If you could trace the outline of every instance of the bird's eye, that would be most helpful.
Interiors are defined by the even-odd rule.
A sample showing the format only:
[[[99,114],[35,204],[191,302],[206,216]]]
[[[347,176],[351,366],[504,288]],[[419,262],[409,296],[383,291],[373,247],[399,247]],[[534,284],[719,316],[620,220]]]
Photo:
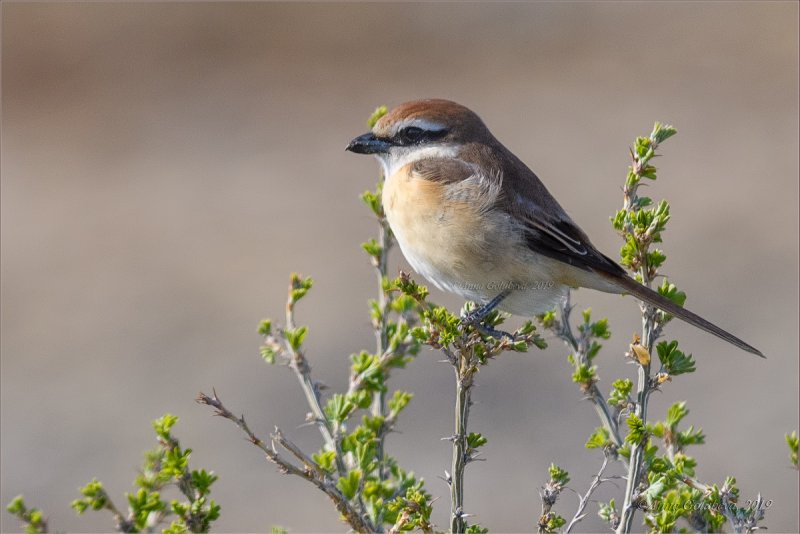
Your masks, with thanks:
[[[425,133],[423,129],[418,127],[411,126],[402,129],[400,133],[401,138],[404,143],[409,144],[415,143],[421,140]]]

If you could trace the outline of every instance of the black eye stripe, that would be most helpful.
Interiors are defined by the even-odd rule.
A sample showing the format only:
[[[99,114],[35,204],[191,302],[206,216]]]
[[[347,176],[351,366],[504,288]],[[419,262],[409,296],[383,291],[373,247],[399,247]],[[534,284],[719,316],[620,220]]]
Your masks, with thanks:
[[[399,130],[395,136],[396,144],[404,145],[412,145],[437,140],[445,136],[449,132],[445,129],[435,130],[425,130],[419,127],[413,126],[409,126]]]

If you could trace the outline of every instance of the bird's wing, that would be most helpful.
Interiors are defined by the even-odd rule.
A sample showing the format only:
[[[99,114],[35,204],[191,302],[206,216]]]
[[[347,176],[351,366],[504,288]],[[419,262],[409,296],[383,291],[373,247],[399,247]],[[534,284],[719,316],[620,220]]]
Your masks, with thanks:
[[[476,170],[475,166],[456,158],[452,158],[433,157],[418,160],[411,164],[411,172],[426,180],[443,184],[459,183],[470,178],[476,174]]]
[[[442,185],[446,201],[469,204],[478,213],[485,213],[493,209],[497,204],[502,192],[502,176],[498,173],[486,173],[477,165],[455,158],[426,158],[412,164],[411,172],[417,177],[437,183]]]
[[[523,224],[524,234],[527,246],[533,251],[584,270],[599,271],[615,276],[626,276],[625,271],[615,262],[596,249],[582,230],[564,213],[550,214],[539,208],[538,203],[518,193],[512,203],[516,217]]]
[[[586,235],[566,214],[531,171],[526,168],[526,179],[522,180],[519,172],[505,173],[493,172],[475,164],[456,158],[427,158],[413,162],[411,171],[419,177],[448,186],[448,195],[454,200],[484,203],[482,209],[505,208],[522,224],[526,244],[533,251],[585,270],[598,270],[613,275],[625,275],[624,270],[594,247]],[[514,179],[523,187],[507,188]]]

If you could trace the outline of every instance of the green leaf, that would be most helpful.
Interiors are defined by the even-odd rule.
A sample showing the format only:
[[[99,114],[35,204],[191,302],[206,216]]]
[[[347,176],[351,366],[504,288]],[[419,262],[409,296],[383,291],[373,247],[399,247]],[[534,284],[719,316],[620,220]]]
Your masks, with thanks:
[[[597,427],[587,441],[585,445],[586,449],[593,449],[598,448],[602,449],[612,442],[610,440],[610,435],[607,429],[603,427]]]
[[[557,318],[556,310],[550,310],[538,316],[537,318],[542,326],[546,329],[552,328],[556,322]]]
[[[353,363],[351,368],[354,374],[359,374],[363,373],[372,368],[374,368],[379,362],[379,358],[376,356],[371,354],[366,351],[361,351],[360,353],[351,355],[350,359]]]
[[[566,524],[566,520],[562,517],[551,511],[540,517],[538,525],[540,532],[547,533],[555,533],[560,528]]]
[[[169,527],[163,530],[161,534],[187,534],[189,531],[188,527],[182,519],[177,519],[172,522]]]
[[[381,197],[382,197],[382,183],[379,183],[376,192],[366,191],[360,196],[361,199],[378,218],[382,219],[384,216]]]
[[[691,355],[685,355],[682,351],[678,350],[678,341],[673,341],[669,342],[665,341],[661,341],[656,345],[657,352],[663,371],[670,375],[675,376],[682,374],[695,372],[695,363]]]
[[[212,472],[209,472],[204,469],[190,471],[192,483],[197,491],[202,496],[208,494],[212,485],[219,477]]]
[[[418,284],[408,276],[401,276],[389,282],[388,287],[383,290],[389,290],[396,289],[420,302],[425,300],[429,293],[426,287]]]
[[[372,403],[372,395],[373,391],[370,391],[366,389],[360,389],[351,394],[348,394],[346,398],[350,402],[356,406],[354,407],[361,409],[365,409],[369,408]]]
[[[339,479],[337,483],[337,486],[344,496],[349,500],[354,498],[358,490],[362,475],[362,471],[356,469],[349,472],[346,476]]]
[[[650,434],[658,438],[664,438],[667,434],[667,426],[662,422],[660,421],[652,425],[648,425],[648,430]]]
[[[639,247],[634,236],[630,234],[625,236],[625,243],[620,250],[620,263],[624,266],[634,269],[638,267],[638,253]]]
[[[666,472],[671,468],[671,464],[668,460],[664,458],[656,457],[650,463],[650,475],[652,475]]]
[[[364,472],[370,472],[375,466],[374,462],[376,457],[377,449],[377,441],[374,437],[367,442],[358,442],[354,444],[354,454],[358,467]],[[374,432],[373,434],[370,428],[370,433],[374,436]]]
[[[302,326],[292,330],[284,330],[284,335],[291,348],[295,351],[299,350],[308,332],[308,326]]]
[[[362,419],[362,425],[366,427],[370,432],[377,437],[383,430],[385,419],[384,417],[379,415],[375,416],[369,416],[365,415]]]
[[[612,519],[618,517],[616,509],[615,500],[611,499],[608,504],[600,502],[599,505],[598,516],[607,523],[613,523]]]
[[[790,434],[786,434],[785,438],[788,447],[790,451],[790,459],[792,464],[796,469],[798,466],[798,444],[800,440],[798,437],[797,431],[794,431]]]
[[[663,124],[657,121],[654,125],[653,131],[650,135],[650,137],[655,144],[658,145],[662,143],[669,138],[675,135],[677,131],[674,127],[668,124]]]
[[[375,239],[371,239],[361,245],[364,250],[372,257],[376,258],[380,258],[383,252],[383,248]]]
[[[608,318],[603,318],[590,325],[590,329],[593,336],[602,339],[610,339],[611,333],[608,327]]]
[[[687,297],[685,293],[681,291],[673,284],[669,283],[668,279],[664,278],[661,285],[657,287],[657,292],[661,295],[667,298],[677,305],[683,307]]]
[[[367,124],[370,129],[372,129],[378,121],[381,118],[388,113],[388,108],[384,105],[382,105],[377,107],[367,120]]]
[[[14,515],[18,515],[22,514],[26,511],[26,507],[24,503],[24,499],[22,495],[17,495],[7,506],[7,510],[10,514]]]
[[[162,441],[169,442],[173,441],[173,439],[170,432],[172,427],[178,422],[178,417],[171,414],[166,414],[160,418],[153,421],[152,426],[158,436]]]
[[[396,390],[393,394],[392,398],[388,400],[389,414],[391,418],[396,418],[399,413],[406,408],[413,397],[412,393],[399,390]]]
[[[70,506],[80,515],[90,508],[94,510],[99,510],[105,507],[108,499],[107,495],[103,487],[102,483],[94,479],[85,486],[79,489],[80,493],[86,498],[73,501]]]
[[[43,512],[37,508],[32,508],[28,509],[25,504],[23,496],[19,495],[12,500],[7,507],[7,511],[16,517],[25,524],[25,530],[26,534],[39,534],[47,531],[47,526]]]
[[[343,395],[336,393],[328,401],[324,409],[326,415],[330,420],[339,424],[346,420],[355,408],[353,403]]]
[[[627,211],[624,209],[619,209],[610,219],[612,223],[613,228],[619,231],[623,231],[624,225],[626,219]]]
[[[568,472],[552,462],[548,470],[549,475],[551,481],[558,484],[563,487],[569,482],[570,478]]]
[[[192,451],[190,448],[183,451],[178,447],[174,447],[165,452],[162,468],[162,473],[179,480],[184,474],[188,472],[188,463]]]
[[[166,503],[161,500],[159,492],[150,492],[141,488],[134,494],[126,494],[129,505],[134,517],[134,523],[139,530],[143,529],[146,525],[150,513],[160,511],[166,509]]]
[[[314,453],[312,456],[312,460],[324,471],[330,474],[332,474],[336,468],[335,460],[336,456],[336,451],[321,451],[318,453]]]
[[[666,259],[666,255],[661,250],[657,249],[652,249],[647,252],[647,262],[648,266],[652,269],[657,269],[662,266]]]
[[[313,279],[310,277],[304,278],[300,275],[296,273],[292,273],[290,279],[290,299],[292,303],[295,303],[304,297],[313,285]]]
[[[647,436],[646,428],[641,418],[634,414],[630,414],[627,419],[627,424],[629,428],[629,432],[625,439],[625,441],[633,445],[637,445],[643,442]]]
[[[528,342],[524,340],[519,340],[521,341],[517,341],[513,342],[510,348],[512,351],[519,352],[527,352],[528,346]]]
[[[689,445],[700,445],[705,443],[705,436],[701,429],[694,430],[694,426],[690,426],[686,431],[678,432],[676,435],[676,441],[679,448],[681,449]]]
[[[271,335],[272,323],[270,319],[264,319],[259,323],[258,328],[258,334],[265,337]]]
[[[680,421],[688,415],[689,411],[686,407],[686,402],[679,402],[671,405],[667,412],[666,423],[669,428],[674,431]]]
[[[660,498],[667,486],[666,477],[661,476],[656,482],[650,484],[647,489],[643,492],[643,496],[645,497],[648,507],[652,509],[656,499]]]
[[[476,449],[484,445],[488,442],[488,439],[479,433],[470,432],[467,438],[467,444],[469,449]]]
[[[629,379],[617,379],[612,384],[612,389],[608,399],[608,403],[613,406],[620,408],[623,408],[627,406],[629,402],[629,396],[633,387],[633,382]]]
[[[582,363],[578,363],[572,377],[573,382],[574,382],[588,388],[596,381],[596,367]]]
[[[270,344],[264,344],[259,347],[260,354],[262,358],[266,363],[271,364],[275,364],[275,358],[278,352],[274,346]]]

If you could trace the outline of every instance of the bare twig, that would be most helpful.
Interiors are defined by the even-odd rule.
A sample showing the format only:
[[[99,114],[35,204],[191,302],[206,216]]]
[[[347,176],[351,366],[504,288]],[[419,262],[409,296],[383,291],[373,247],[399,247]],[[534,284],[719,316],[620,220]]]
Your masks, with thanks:
[[[108,494],[105,489],[101,489],[102,497],[100,500],[104,501],[104,508],[111,512],[112,515],[116,524],[116,531],[124,533],[137,532],[132,515],[125,516],[116,506]]]
[[[316,463],[300,451],[298,447],[286,439],[277,428],[271,438],[303,463],[302,469],[282,457],[274,448],[269,446],[252,432],[243,417],[237,417],[224,406],[215,391],[211,397],[201,392],[196,399],[198,403],[210,406],[215,409],[214,414],[229,420],[241,429],[247,436],[249,441],[261,450],[269,461],[277,465],[280,472],[298,476],[312,483],[332,500],[337,510],[342,514],[342,518],[357,532],[363,533],[374,532],[374,528],[366,517],[359,513],[341,492],[337,488],[333,479],[326,474]]]
[[[586,515],[584,511],[593,493],[601,483],[608,479],[603,479],[603,475],[607,466],[608,466],[609,458],[608,453],[604,452],[604,456],[602,464],[598,472],[593,478],[592,482],[586,493],[579,497],[579,503],[577,511],[569,523],[564,530],[565,534],[569,533],[574,526],[583,519]]]

